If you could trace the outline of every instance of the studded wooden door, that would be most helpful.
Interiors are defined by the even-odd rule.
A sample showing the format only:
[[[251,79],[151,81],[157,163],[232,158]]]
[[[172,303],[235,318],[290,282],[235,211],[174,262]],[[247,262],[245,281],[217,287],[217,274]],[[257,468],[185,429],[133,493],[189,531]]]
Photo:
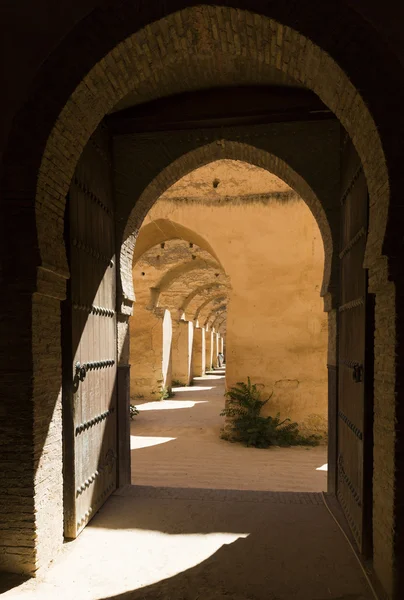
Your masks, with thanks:
[[[116,372],[115,261],[114,224],[108,144],[104,131],[93,136],[80,159],[69,194],[66,215],[67,228],[66,233],[71,278],[68,287],[68,298],[63,314],[64,357],[63,413],[64,417],[64,473],[65,537],[75,538],[116,488],[117,474]]]
[[[337,496],[361,552],[369,554],[371,529],[371,490],[373,383],[373,311],[372,300],[367,291],[367,272],[363,267],[368,227],[368,194],[366,180],[360,160],[349,138],[344,133],[341,150],[341,211],[342,215],[340,261],[339,350],[338,442],[337,465]]]

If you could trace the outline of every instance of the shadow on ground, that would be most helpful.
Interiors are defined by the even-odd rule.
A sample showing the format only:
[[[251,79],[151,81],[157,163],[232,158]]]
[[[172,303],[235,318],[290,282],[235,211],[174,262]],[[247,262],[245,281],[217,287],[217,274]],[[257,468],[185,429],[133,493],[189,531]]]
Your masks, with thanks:
[[[327,463],[327,446],[258,449],[230,443],[221,439],[220,432],[226,421],[220,415],[225,403],[225,381],[222,375],[213,380],[209,375],[197,379],[194,387],[176,389],[175,398],[166,400],[139,403],[140,414],[131,422],[131,465],[132,483],[145,486],[206,488],[246,490],[261,490],[307,492],[317,492],[327,489],[327,472],[317,470]]]
[[[269,492],[128,486],[111,497],[76,541],[68,545],[49,570],[41,578],[27,582],[5,594],[5,599],[32,600],[345,600],[373,600],[365,579],[348,544],[325,507],[320,493]]]
[[[8,573],[0,573],[0,595],[7,591],[22,585],[25,582],[30,580],[30,577],[24,575]]]
[[[133,509],[134,497],[115,497],[116,507],[111,504],[94,526],[157,529],[171,535],[199,533],[201,537],[217,532],[230,532],[245,536],[230,543],[225,543],[213,554],[202,562],[173,576],[142,588],[110,596],[102,596],[98,600],[334,600],[372,600],[364,578],[351,551],[323,505],[320,494],[269,493],[212,491],[206,500],[196,500],[199,490],[171,490],[171,501],[168,490],[149,490],[145,488],[139,492],[143,500],[136,503],[136,513]],[[136,497],[136,488],[127,491]],[[175,494],[175,512],[172,502]],[[182,560],[178,557],[179,567]]]

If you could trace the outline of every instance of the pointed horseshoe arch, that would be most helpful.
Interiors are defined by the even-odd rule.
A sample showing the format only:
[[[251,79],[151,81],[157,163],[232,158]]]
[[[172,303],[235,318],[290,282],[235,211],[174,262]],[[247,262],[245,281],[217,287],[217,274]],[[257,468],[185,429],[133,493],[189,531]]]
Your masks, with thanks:
[[[8,200],[23,197],[27,202],[35,199],[35,221],[32,225],[38,248],[35,256],[36,280],[32,295],[59,300],[63,298],[65,281],[69,277],[63,236],[65,200],[80,157],[90,137],[107,113],[130,92],[135,91],[139,102],[185,90],[232,83],[266,84],[271,68],[288,74],[296,81],[314,91],[335,114],[352,139],[364,167],[370,200],[370,221],[365,260],[369,273],[370,291],[376,293],[376,319],[382,326],[376,330],[375,409],[376,433],[387,425],[395,430],[397,418],[395,376],[396,368],[396,322],[395,285],[389,278],[387,259],[383,252],[391,189],[384,151],[383,130],[368,106],[372,107],[372,94],[363,86],[353,86],[361,66],[353,56],[352,72],[345,71],[336,62],[342,51],[336,42],[326,50],[313,42],[310,32],[311,15],[304,18],[299,3],[284,1],[281,8],[257,1],[233,1],[234,8],[205,5],[182,9],[185,3],[168,0],[159,4],[156,21],[146,12],[152,8],[124,2],[95,11],[69,35],[40,71],[10,132],[10,146],[6,158],[3,185]],[[53,390],[61,387],[60,368],[55,368],[50,376],[52,393],[41,387],[41,365],[34,364],[32,399],[34,407],[41,406],[52,420],[51,432],[59,430],[60,398],[54,398]],[[132,298],[129,284],[130,270],[125,273],[124,266],[131,266],[136,232],[149,205],[146,195],[131,218],[120,257],[122,285],[125,296]],[[31,347],[46,347],[48,341],[59,352],[61,333],[56,324],[51,333],[42,332],[40,325],[53,317],[54,307],[33,302],[35,309]],[[384,491],[382,476],[385,454],[391,455],[392,471],[397,471],[393,434],[386,443],[381,433],[375,436],[375,490]],[[383,531],[394,530],[394,500],[389,497],[384,505],[375,493],[375,513],[383,524]],[[327,3],[313,3],[314,10],[319,10],[317,40],[336,39],[336,34],[327,20]],[[62,505],[62,483],[60,478],[52,490],[45,489],[38,510],[42,510],[49,498],[55,516]],[[375,557],[386,580],[392,582],[394,569],[390,557],[385,570],[382,556],[385,551],[382,531],[376,541]],[[57,451],[49,453],[61,472],[61,437],[49,435],[49,446]],[[166,40],[169,31],[174,31],[182,55],[155,40]],[[39,541],[46,561],[54,549],[45,541]],[[220,24],[225,21],[233,23],[235,30],[229,40],[227,31]],[[258,12],[280,10],[278,21]],[[59,87],[53,83],[64,71],[68,80]],[[358,60],[370,60],[365,47]],[[79,40],[86,40],[88,53],[80,47]],[[389,338],[384,335],[384,323],[389,323]],[[98,47],[90,33],[104,41]],[[83,65],[76,69],[77,56],[83,59]],[[161,188],[171,185],[170,181],[160,181]],[[184,164],[184,174],[193,168]],[[299,32],[291,26],[299,22]],[[292,8],[298,11],[296,22]],[[393,489],[395,475],[390,475]],[[342,23],[337,31],[343,34]]]
[[[131,272],[132,261],[136,246],[136,239],[142,222],[145,216],[159,197],[172,185],[181,178],[197,168],[221,159],[229,159],[242,161],[267,170],[286,182],[305,202],[312,213],[319,227],[323,242],[325,258],[321,295],[324,299],[325,309],[330,310],[332,303],[329,293],[329,287],[334,260],[333,251],[334,246],[330,226],[320,200],[303,178],[282,160],[266,151],[245,143],[231,141],[223,139],[200,147],[182,156],[167,167],[149,184],[137,201],[129,217],[124,233],[120,257],[120,263],[121,283],[124,297],[130,300],[133,296],[133,284]]]

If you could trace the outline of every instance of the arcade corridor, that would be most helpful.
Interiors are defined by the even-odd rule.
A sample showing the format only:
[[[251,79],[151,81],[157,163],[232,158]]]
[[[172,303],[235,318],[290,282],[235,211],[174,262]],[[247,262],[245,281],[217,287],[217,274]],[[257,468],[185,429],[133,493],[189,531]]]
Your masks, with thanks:
[[[6,578],[34,577],[6,594],[4,598],[101,600],[108,599],[215,600],[371,600],[358,562],[332,517],[339,519],[378,590],[379,600],[404,599],[404,368],[403,173],[402,158],[404,88],[403,3],[392,0],[220,0],[58,0],[0,1],[0,35],[3,45],[0,105],[0,393],[0,570]],[[213,450],[211,434],[193,431],[194,445],[175,473],[169,453],[185,455],[186,420],[208,414],[212,405],[140,412],[138,423],[130,421],[131,401],[157,399],[209,369],[220,350],[227,357],[226,386],[250,377],[264,384],[278,410],[310,430],[328,432],[327,471],[319,471],[321,449],[247,453],[257,457],[255,470],[247,473],[238,452],[216,441],[224,470],[193,462]],[[285,456],[296,456],[292,492],[280,468]],[[141,447],[140,435],[176,439]],[[239,194],[243,173],[252,175],[253,185]],[[260,462],[266,454],[279,457],[276,478],[271,463]],[[314,479],[326,484],[329,513]],[[168,430],[153,426],[166,411]],[[304,254],[298,250],[298,232],[308,243]],[[207,214],[224,227],[222,231],[208,223]],[[175,403],[193,401],[179,391]],[[289,227],[281,232],[281,212]],[[208,491],[213,478],[221,489]],[[314,469],[303,483],[305,467]],[[190,206],[193,222],[184,214]],[[309,302],[305,290],[317,296]]]
[[[273,448],[265,450],[247,447],[220,439],[220,430],[224,422],[220,414],[224,404],[224,370],[216,370],[201,377],[194,378],[192,387],[174,388],[175,396],[170,399],[136,404],[141,413],[131,422],[131,468],[133,485],[179,488],[192,488],[292,492],[322,492],[327,490],[327,446],[325,442],[316,447],[302,446],[287,448]]]

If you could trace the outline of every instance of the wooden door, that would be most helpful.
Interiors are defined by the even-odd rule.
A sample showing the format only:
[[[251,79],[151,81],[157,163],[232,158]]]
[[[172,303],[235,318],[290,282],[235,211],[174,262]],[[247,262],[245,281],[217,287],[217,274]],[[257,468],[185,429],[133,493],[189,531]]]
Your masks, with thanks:
[[[368,227],[368,194],[366,180],[360,160],[349,137],[344,133],[341,150],[341,208],[342,214],[340,260],[339,350],[338,438],[337,467],[337,496],[361,552],[368,555],[371,546],[372,466],[373,374],[373,304],[367,290],[367,272],[363,267]]]
[[[108,162],[108,142],[104,133],[96,135],[87,146],[77,168],[69,195],[66,213],[66,242],[71,276],[68,287],[68,299],[64,306],[63,323],[64,351],[63,364],[64,480],[65,532],[66,538],[75,538],[116,488],[117,476],[117,441],[116,392],[117,358],[115,300],[116,289],[114,227],[110,166]]]

